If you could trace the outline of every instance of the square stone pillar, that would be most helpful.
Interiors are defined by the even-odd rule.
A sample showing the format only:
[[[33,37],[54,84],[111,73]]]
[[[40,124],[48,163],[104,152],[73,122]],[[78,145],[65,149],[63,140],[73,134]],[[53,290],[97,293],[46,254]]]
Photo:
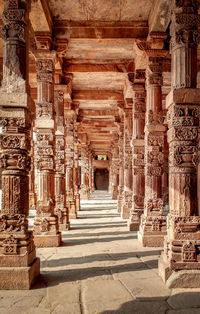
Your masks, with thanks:
[[[119,127],[119,137],[118,141],[119,153],[119,165],[118,163],[119,169],[119,177],[118,194],[118,212],[121,213],[122,211],[123,190],[124,188],[124,161],[123,163],[124,157],[124,149],[123,145],[124,131],[124,126],[123,122],[119,122],[121,123],[118,123]]]
[[[89,161],[88,150],[88,146],[85,142],[84,145],[82,142],[81,147],[81,184],[80,197],[83,199],[88,199],[89,197]]]
[[[70,104],[68,109],[65,110],[65,119],[66,131],[65,135],[67,136],[65,138],[66,142],[65,151],[65,155],[66,161],[65,159],[66,169],[66,202],[69,212],[69,219],[77,219],[76,202],[74,192],[74,124],[75,114],[74,110],[71,109],[71,104]]]
[[[130,211],[132,207],[132,155],[132,149],[131,145],[132,131],[132,108],[124,108],[124,160],[124,186],[123,197],[122,210],[122,214],[121,214],[123,219],[129,219],[130,217]]]
[[[158,247],[163,245],[164,236],[166,235],[166,217],[164,216],[163,209],[162,180],[164,161],[164,150],[166,139],[166,128],[163,124],[162,101],[162,93],[161,89],[162,83],[162,63],[164,52],[163,50],[158,50],[150,49],[146,51],[148,58],[148,62],[146,74],[147,76],[147,91],[146,114],[145,137],[145,196],[144,213],[141,218],[141,223],[138,235],[139,240],[143,246],[147,246]]]
[[[133,203],[131,211],[130,219],[128,222],[128,226],[130,231],[138,231],[140,224],[140,218],[143,213],[144,209],[145,182],[144,169],[144,134],[145,118],[146,104],[145,102],[146,94],[144,82],[145,78],[145,71],[137,70],[135,74],[135,80],[133,86],[133,130],[132,141],[133,163]]]
[[[0,92],[0,124],[2,128],[2,133],[0,139],[0,166],[2,170],[2,210],[0,214],[0,289],[12,290],[29,289],[39,274],[40,272],[40,263],[36,256],[36,252],[32,232],[28,231],[28,223],[27,216],[29,212],[29,191],[30,147],[31,136],[30,138],[31,117],[30,113],[31,101],[28,91],[28,75],[27,71],[28,57],[27,45],[28,33],[28,16],[29,8],[28,1],[6,0],[2,17],[3,19],[2,36],[4,40],[3,80]]]
[[[66,181],[65,156],[65,135],[64,112],[64,101],[66,93],[67,87],[64,85],[55,85],[54,97],[55,111],[56,116],[55,119],[56,126],[55,139],[55,213],[58,217],[59,230],[61,231],[70,229],[69,216],[68,208],[66,206],[66,190],[65,185]]]
[[[199,161],[198,151],[199,149],[199,128],[200,106],[200,89],[196,89],[197,73],[197,46],[199,42],[199,36],[198,25],[200,21],[200,17],[198,14],[199,2],[182,0],[184,1],[173,1],[171,21],[171,40],[172,74],[172,89],[166,100],[168,124],[169,162],[169,203],[168,226],[167,236],[164,243],[164,252],[159,261],[159,273],[163,280],[169,288],[178,288],[182,287],[187,288],[200,287],[200,220],[198,207],[197,172],[197,168]]]
[[[35,122],[37,141],[36,139],[37,161],[38,188],[37,213],[34,224],[34,234],[35,242],[37,247],[50,247],[59,246],[61,241],[61,234],[58,227],[58,218],[55,214],[55,138],[54,91],[54,70],[56,58],[56,52],[43,49],[45,50],[35,51],[38,89],[38,96],[36,106],[36,122]]]

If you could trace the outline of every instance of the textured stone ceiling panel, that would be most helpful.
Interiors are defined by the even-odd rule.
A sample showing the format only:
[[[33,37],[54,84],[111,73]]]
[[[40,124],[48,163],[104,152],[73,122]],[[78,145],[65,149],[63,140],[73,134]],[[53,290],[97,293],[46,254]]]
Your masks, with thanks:
[[[100,89],[109,90],[123,90],[124,85],[127,74],[125,73],[105,72],[106,73],[96,72],[92,72],[84,73],[78,72],[73,74],[73,81],[72,85],[73,89],[77,89],[82,90],[91,89],[102,90]]]
[[[71,59],[75,59],[77,58],[85,60],[96,59],[94,60],[103,59],[108,60],[119,59],[117,60],[124,59],[128,59],[133,60],[135,55],[134,54],[133,46],[135,41],[134,39],[77,39],[70,39],[69,42],[66,58]]]
[[[151,7],[154,1],[152,0],[49,0],[49,4],[54,20],[63,20],[84,21],[88,20],[99,21],[97,20],[106,21],[128,21],[147,20],[148,18]]]

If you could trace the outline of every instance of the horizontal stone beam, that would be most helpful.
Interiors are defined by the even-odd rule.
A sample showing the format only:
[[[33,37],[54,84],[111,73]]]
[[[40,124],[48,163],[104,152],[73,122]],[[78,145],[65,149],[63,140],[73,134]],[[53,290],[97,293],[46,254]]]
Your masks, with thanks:
[[[54,34],[55,38],[59,39],[68,38],[66,39],[73,38],[90,38],[94,39],[113,38],[146,38],[148,34],[148,25],[147,21],[141,21],[119,22],[80,22],[82,23],[61,20],[54,22]]]
[[[76,101],[83,100],[110,100],[123,101],[123,92],[121,91],[102,90],[73,90],[72,97],[72,99]]]

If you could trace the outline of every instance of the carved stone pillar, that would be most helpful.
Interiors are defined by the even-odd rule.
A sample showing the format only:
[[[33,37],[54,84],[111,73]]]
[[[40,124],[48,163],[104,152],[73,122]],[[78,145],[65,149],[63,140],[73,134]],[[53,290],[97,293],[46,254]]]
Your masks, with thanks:
[[[56,128],[55,137],[55,213],[58,217],[59,230],[61,231],[70,229],[69,217],[69,213],[66,204],[66,191],[65,187],[66,179],[65,174],[66,176],[65,161],[65,136],[64,113],[64,102],[66,86],[62,85],[55,85],[54,97],[55,111],[56,116],[55,119]]]
[[[55,127],[54,104],[54,65],[56,54],[54,51],[50,51],[44,50],[35,54],[36,58],[37,81],[38,85],[38,97],[36,105],[36,119],[35,126],[37,131],[36,133],[37,139],[36,144],[38,179],[38,189],[37,212],[34,225],[34,234],[35,242],[37,247],[48,247],[59,246],[61,241],[61,234],[58,228],[58,217],[54,214],[55,204],[55,167],[54,163],[55,149]]]
[[[163,213],[162,179],[164,160],[164,150],[166,139],[166,128],[163,124],[162,99],[162,93],[161,89],[162,83],[162,51],[151,49],[147,50],[148,61],[146,74],[147,76],[147,91],[146,114],[145,139],[145,201],[144,214],[142,215],[140,229],[138,233],[138,238],[143,246],[152,246],[154,247],[163,245],[164,236],[166,235],[166,218]]]
[[[132,207],[132,192],[133,194],[132,187],[132,150],[131,146],[132,130],[132,108],[124,108],[124,186],[123,197],[122,214],[122,218],[125,219],[129,219],[130,215],[130,211]]]
[[[199,37],[198,26],[200,19],[198,12],[198,1],[173,1],[171,32],[172,82],[172,89],[166,100],[166,105],[168,109],[168,123],[169,129],[168,133],[169,153],[169,201],[168,230],[164,245],[164,252],[159,262],[159,271],[160,275],[168,287],[172,288],[177,287],[187,287],[191,288],[200,286],[200,219],[198,209],[197,175],[198,153],[200,102],[200,89],[196,89],[197,67],[197,46],[199,42]]]
[[[88,145],[86,144],[81,144],[81,188],[80,195],[82,199],[88,199],[89,197],[89,166],[88,149]]]
[[[92,157],[93,159],[92,153],[90,148],[89,151],[89,197],[92,192]]]
[[[118,138],[116,138],[114,143],[113,146],[112,167],[112,172],[113,170],[112,179],[112,198],[113,200],[117,200],[118,194],[119,176],[119,150],[118,145],[115,144],[118,142]]]
[[[30,150],[31,162],[29,174],[29,209],[35,210],[36,208],[36,199],[35,180],[35,156],[34,147],[33,132],[34,128],[34,124],[32,121],[31,130],[31,148]],[[31,102],[31,120],[34,121],[35,121],[35,104],[32,100]]]
[[[73,172],[74,194],[76,207],[76,211],[77,213],[80,209],[80,199],[79,182],[79,151],[78,144],[79,146],[78,139],[78,125],[76,119],[74,122],[74,174]]]
[[[29,13],[28,1],[6,0],[2,17],[3,19],[2,36],[4,40],[4,63],[2,87],[0,90],[0,124],[2,128],[2,133],[0,139],[0,166],[2,170],[2,209],[0,217],[0,289],[14,290],[23,289],[29,289],[32,284],[40,272],[40,263],[36,256],[36,252],[32,232],[28,231],[28,222],[27,217],[29,210],[29,180],[30,158],[29,154],[30,150],[30,128],[31,124],[30,111],[30,104],[31,100],[28,94],[28,78],[27,73],[28,55],[27,46],[28,32],[27,27],[28,23],[28,11]]]
[[[133,85],[133,134],[132,141],[133,163],[133,206],[132,206],[130,219],[128,223],[130,231],[138,231],[140,223],[140,218],[144,210],[145,181],[144,170],[144,136],[145,116],[146,106],[145,102],[146,94],[144,82],[145,78],[145,72],[141,70],[137,70],[135,76],[135,82]]]
[[[118,212],[121,213],[122,211],[123,189],[124,191],[124,149],[123,145],[124,139],[123,141],[124,135],[124,124],[121,122],[119,125],[119,137],[118,141],[119,151],[119,165],[118,163],[119,169],[119,178],[118,195]]]
[[[65,148],[66,156],[66,200],[67,206],[69,210],[69,219],[73,219],[77,218],[76,209],[76,205],[74,193],[74,180],[73,182],[74,176],[74,122],[75,114],[74,110],[68,109],[65,112],[66,137],[66,150]]]

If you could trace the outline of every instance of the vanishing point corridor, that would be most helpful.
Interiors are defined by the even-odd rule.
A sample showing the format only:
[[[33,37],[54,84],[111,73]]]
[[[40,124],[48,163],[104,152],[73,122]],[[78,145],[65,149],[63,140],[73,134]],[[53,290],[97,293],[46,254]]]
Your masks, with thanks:
[[[158,275],[157,263],[160,252],[160,248],[142,248],[137,240],[136,232],[128,232],[126,222],[122,220],[117,212],[117,201],[113,200],[106,191],[95,191],[89,200],[81,200],[81,210],[78,214],[78,219],[71,220],[71,230],[63,232],[63,244],[57,248],[47,248],[37,249],[37,253],[41,260],[41,280],[29,291],[5,291],[0,292],[0,314],[7,314],[82,314],[105,313],[138,314],[195,314],[200,313],[200,306],[199,289],[184,289],[168,290]]]

